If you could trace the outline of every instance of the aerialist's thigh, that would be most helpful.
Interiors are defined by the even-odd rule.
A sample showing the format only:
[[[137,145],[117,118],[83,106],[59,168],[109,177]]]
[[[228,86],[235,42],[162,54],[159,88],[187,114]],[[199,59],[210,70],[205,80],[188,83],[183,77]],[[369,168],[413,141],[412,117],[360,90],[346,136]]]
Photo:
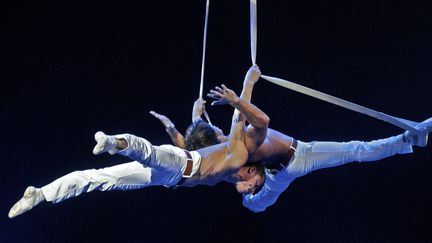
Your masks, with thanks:
[[[315,142],[311,143],[311,147],[310,152],[306,156],[306,160],[308,164],[312,167],[311,170],[315,170],[325,168],[338,166],[348,162],[351,162],[355,160],[355,154],[358,150],[359,142],[353,141],[351,142]]]
[[[181,149],[177,147],[170,145],[163,145],[159,146],[154,146],[155,155],[155,159],[157,162],[155,163],[155,167],[160,169],[163,170],[169,171],[174,174],[182,175],[182,171],[186,165],[185,152]]]
[[[338,166],[347,163],[357,161],[357,162],[376,161],[397,154],[412,153],[412,147],[408,144],[403,142],[401,136],[394,136],[388,138],[380,139],[366,142],[362,141],[338,142],[320,142],[302,143],[300,147],[299,159],[297,159],[297,165],[293,166],[298,169],[301,168],[301,174],[309,173],[309,172],[320,169]]]
[[[354,152],[356,145],[351,142],[347,143],[331,142],[312,142],[310,143],[302,143],[297,149],[298,154],[293,162],[289,165],[288,170],[293,176],[297,177],[302,176],[313,171],[320,169],[338,166],[348,162],[352,162],[354,159]]]
[[[153,168],[159,171],[163,171],[170,172],[177,174],[180,172],[180,179],[181,177],[181,172],[184,167],[186,163],[185,152],[181,149],[177,147],[170,145],[153,146],[150,142],[143,138],[130,134],[122,134],[114,136],[117,138],[123,138],[128,142],[128,146],[126,149],[119,151],[119,154],[125,155],[132,159],[140,162],[145,166]]]
[[[103,187],[109,187],[104,189],[117,190],[128,190],[137,189],[148,186],[152,185],[152,172],[151,168],[145,167],[140,163],[136,161],[127,163],[121,164],[96,170],[88,170],[83,172],[93,179],[101,183],[102,183]]]

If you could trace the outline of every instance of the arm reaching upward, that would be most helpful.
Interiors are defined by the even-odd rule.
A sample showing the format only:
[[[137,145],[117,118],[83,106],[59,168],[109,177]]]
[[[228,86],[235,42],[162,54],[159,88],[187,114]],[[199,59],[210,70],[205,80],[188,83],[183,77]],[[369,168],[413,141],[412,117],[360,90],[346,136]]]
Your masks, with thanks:
[[[252,91],[255,84],[259,79],[261,75],[261,72],[258,66],[255,64],[249,69],[245,76],[245,78],[243,82],[243,88],[240,97],[241,98],[245,101],[247,102],[251,102]]]
[[[229,89],[224,85],[220,87],[215,87],[215,90],[211,90],[208,96],[217,100],[212,103],[212,105],[225,104],[229,104],[238,110],[240,112],[234,112],[233,119],[242,119],[243,115],[247,120],[254,128],[253,133],[250,134],[254,135],[245,141],[250,141],[246,143],[249,153],[253,152],[254,150],[262,144],[265,138],[268,126],[269,121],[269,117],[257,107],[250,103],[245,101],[237,96],[233,91]]]
[[[268,116],[263,112],[251,104],[250,101],[252,93],[253,88],[255,84],[259,79],[261,72],[257,65],[253,65],[248,71],[245,77],[243,84],[243,89],[240,96],[240,101],[234,103],[236,105],[231,104],[234,101],[233,99],[231,103],[227,100],[213,97],[212,98],[218,99],[211,104],[214,105],[225,104],[229,103],[235,108],[236,108],[235,115],[240,111],[246,116],[246,118],[250,124],[247,129],[245,139],[245,143],[250,155],[264,142],[267,133],[268,125],[270,120]],[[217,91],[222,92],[220,89]]]
[[[172,123],[170,119],[164,115],[159,114],[153,111],[150,111],[151,116],[152,115],[161,121],[161,123],[165,126],[166,130],[166,131],[169,135],[175,146],[182,148],[184,148],[186,147],[185,140],[184,136],[176,129],[174,123]]]
[[[257,122],[252,122],[248,120],[250,124],[247,129],[246,134],[246,138],[245,143],[250,155],[264,142],[267,133],[268,125],[270,120],[268,116],[264,113],[262,113],[266,116],[262,116]],[[243,83],[243,88],[240,97],[246,102],[251,102],[252,91],[256,82],[258,81],[261,75],[261,72],[258,66],[255,63],[248,71],[245,76]]]

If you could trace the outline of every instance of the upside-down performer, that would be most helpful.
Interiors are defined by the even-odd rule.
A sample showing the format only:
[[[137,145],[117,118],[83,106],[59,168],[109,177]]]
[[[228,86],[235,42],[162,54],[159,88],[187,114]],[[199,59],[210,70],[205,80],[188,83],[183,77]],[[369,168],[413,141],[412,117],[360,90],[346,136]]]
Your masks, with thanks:
[[[85,192],[96,190],[106,191],[111,190],[130,190],[153,186],[175,187],[179,186],[214,185],[221,181],[233,183],[239,193],[252,192],[264,183],[263,168],[259,164],[251,165],[245,165],[248,155],[244,141],[245,132],[244,128],[246,120],[257,127],[267,126],[268,118],[261,110],[247,102],[239,101],[232,105],[236,110],[233,116],[230,135],[227,141],[191,152],[171,145],[154,146],[145,139],[129,134],[124,134],[113,136],[108,136],[101,132],[95,134],[96,145],[92,152],[97,155],[106,152],[113,154],[120,154],[128,157],[135,161],[97,170],[93,169],[73,172],[59,178],[51,183],[40,188],[36,188],[32,186],[27,187],[22,198],[10,209],[8,216],[12,218],[28,211],[43,201],[58,203],[71,197],[75,197]],[[256,142],[261,144],[262,140]]]
[[[246,130],[245,142],[248,153],[248,162],[260,162],[265,168],[265,182],[262,188],[256,193],[243,193],[243,205],[254,212],[259,212],[274,204],[281,193],[297,178],[316,170],[338,166],[352,162],[368,162],[375,161],[398,154],[413,153],[412,146],[426,147],[428,134],[432,129],[432,117],[416,125],[417,132],[408,131],[399,135],[367,142],[360,141],[340,142],[303,142],[270,128],[262,129],[256,129],[253,125],[249,125]],[[250,102],[254,84],[259,80],[260,70],[255,64],[249,70],[243,83],[243,88],[241,96],[244,102]],[[234,92],[225,88],[217,88],[211,91],[210,97],[216,99],[212,104],[236,104],[239,98]],[[258,144],[253,141],[261,141],[263,136],[265,138],[263,143]]]
[[[269,206],[275,203],[279,195],[297,178],[316,170],[338,166],[351,162],[366,162],[375,161],[398,154],[413,153],[412,145],[423,147],[427,145],[428,134],[432,129],[432,117],[418,124],[415,128],[420,132],[414,132],[406,131],[405,133],[392,137],[366,142],[359,141],[341,142],[301,142],[291,137],[269,128],[265,136],[265,141],[258,146],[254,145],[253,141],[264,134],[256,133],[252,126],[248,127],[245,138],[245,142],[249,155],[248,162],[255,162],[260,161],[265,168],[265,182],[261,190],[254,195],[250,193],[243,194],[243,205],[251,210],[255,212],[263,211]],[[243,86],[242,95],[247,103],[250,100],[255,79],[245,79]],[[216,98],[221,104],[226,103],[218,92],[213,91],[211,97]],[[227,103],[235,103],[235,97]]]

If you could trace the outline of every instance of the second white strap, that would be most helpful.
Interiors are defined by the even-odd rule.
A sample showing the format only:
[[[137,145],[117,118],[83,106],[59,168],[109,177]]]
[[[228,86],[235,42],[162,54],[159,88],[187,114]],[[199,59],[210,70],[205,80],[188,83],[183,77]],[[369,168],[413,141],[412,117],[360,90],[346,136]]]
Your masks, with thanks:
[[[351,102],[327,94],[292,82],[285,80],[277,78],[264,75],[261,75],[261,78],[273,83],[281,86],[313,97],[351,110],[360,113],[370,116],[375,118],[389,123],[399,127],[405,130],[413,131],[413,132],[418,130],[414,127],[417,123],[415,122],[385,114]]]

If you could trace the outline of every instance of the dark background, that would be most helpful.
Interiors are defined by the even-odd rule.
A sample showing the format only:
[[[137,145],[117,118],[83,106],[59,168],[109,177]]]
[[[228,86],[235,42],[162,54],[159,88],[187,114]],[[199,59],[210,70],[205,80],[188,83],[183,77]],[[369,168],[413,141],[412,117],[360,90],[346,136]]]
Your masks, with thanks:
[[[95,192],[55,205],[44,203],[28,213],[11,220],[6,217],[9,209],[21,196],[27,185],[40,187],[71,171],[109,166],[129,160],[120,156],[93,156],[91,152],[94,145],[93,134],[99,130],[112,134],[128,132],[147,138],[154,144],[171,143],[160,122],[147,114],[151,109],[171,117],[179,130],[184,131],[190,121],[192,103],[198,96],[200,78],[205,0],[157,1],[2,1],[0,18],[1,36],[1,173],[0,242],[169,242],[173,241],[248,242],[431,242],[430,220],[432,215],[431,177],[431,148],[415,148],[415,154],[391,157],[375,163],[356,163],[312,173],[295,181],[265,213],[254,214],[241,206],[241,198],[230,184],[173,190],[157,187],[134,191]],[[422,121],[432,114],[430,93],[432,73],[432,22],[430,1],[270,1],[258,1],[258,39],[257,62],[264,74],[284,78],[388,114],[416,121]],[[296,93],[262,80],[255,87],[253,102],[271,117],[271,127],[304,141],[323,140],[347,141],[353,139],[370,140],[402,133],[401,129],[372,118]],[[213,0],[210,6],[209,26],[205,75],[205,91],[222,82],[239,93],[244,75],[250,65],[249,18],[249,2],[245,0]],[[209,107],[208,111],[213,122],[228,132],[232,109],[228,107]]]

